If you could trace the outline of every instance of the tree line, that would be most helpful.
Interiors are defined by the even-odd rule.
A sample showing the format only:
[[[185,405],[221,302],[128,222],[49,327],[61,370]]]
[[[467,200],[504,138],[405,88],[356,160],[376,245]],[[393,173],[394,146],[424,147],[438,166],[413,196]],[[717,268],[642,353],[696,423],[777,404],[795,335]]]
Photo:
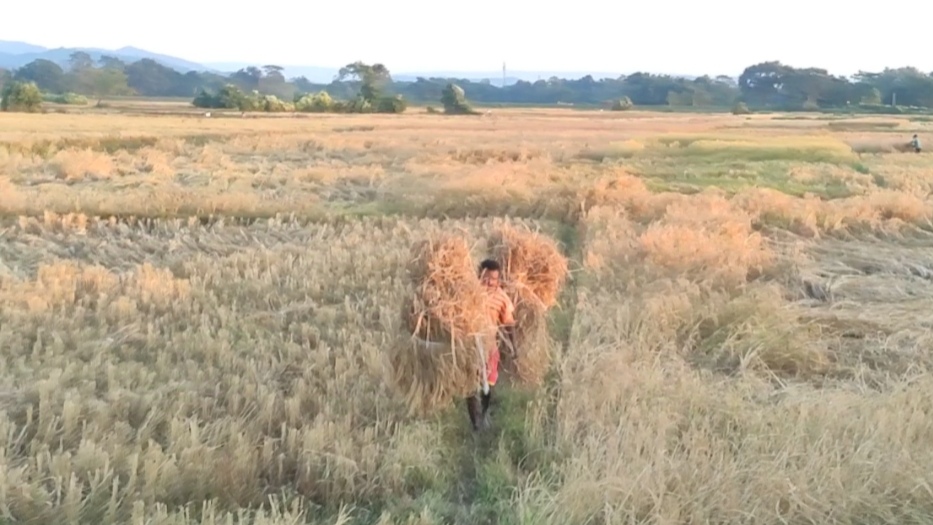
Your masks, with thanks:
[[[589,76],[578,79],[549,78],[533,82],[521,81],[501,88],[487,81],[441,78],[421,78],[406,82],[393,80],[387,67],[381,64],[348,63],[330,83],[314,83],[303,77],[287,79],[279,66],[246,67],[229,75],[191,71],[184,74],[148,58],[129,63],[104,55],[95,63],[87,53],[75,52],[65,66],[41,58],[12,71],[0,70],[0,85],[32,83],[47,97],[54,96],[60,102],[79,96],[101,99],[108,96],[189,97],[198,107],[226,107],[262,111],[296,110],[300,111],[401,112],[409,102],[434,103],[454,98],[484,105],[506,104],[603,106],[621,110],[637,106],[706,107],[731,107],[737,104],[753,109],[796,110],[821,110],[852,107],[886,112],[933,107],[933,75],[911,67],[859,73],[851,77],[835,76],[820,68],[796,68],[774,61],[748,66],[737,80],[725,76],[686,78],[640,72],[612,79],[595,79]]]

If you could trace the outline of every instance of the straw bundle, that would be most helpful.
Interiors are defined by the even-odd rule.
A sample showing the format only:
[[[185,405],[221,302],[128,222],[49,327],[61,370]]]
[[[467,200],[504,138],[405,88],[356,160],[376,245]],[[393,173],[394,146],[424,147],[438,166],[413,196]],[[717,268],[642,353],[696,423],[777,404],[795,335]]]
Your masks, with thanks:
[[[503,287],[515,305],[514,315],[516,322],[514,337],[518,358],[510,357],[507,344],[499,344],[502,351],[502,366],[515,380],[519,384],[527,386],[539,386],[543,380],[552,359],[547,332],[547,310],[536,296],[525,286],[509,284]]]
[[[527,229],[520,229],[510,226],[503,226],[493,233],[488,240],[488,247],[492,257],[500,263],[504,275],[510,283],[519,283],[530,290],[541,302],[546,309],[556,305],[559,292],[568,274],[568,263],[553,240]]]
[[[417,324],[408,327],[415,329],[427,322],[429,326],[439,329],[445,338],[458,341],[488,329],[489,323],[485,308],[486,296],[477,276],[466,239],[443,233],[439,238],[421,241],[412,247],[412,258],[408,266],[408,272],[415,296],[411,320]]]
[[[528,385],[539,385],[547,372],[551,359],[546,323],[547,310],[557,304],[557,297],[568,273],[568,263],[553,241],[529,230],[521,230],[506,225],[493,233],[488,240],[488,248],[493,257],[502,267],[503,288],[514,303],[516,324],[515,339],[518,355],[517,359],[509,359],[506,351],[503,356],[503,367],[515,376],[518,383]]]
[[[465,240],[451,235],[443,235],[437,238],[425,240],[412,246],[412,258],[407,268],[414,293],[404,301],[401,315],[402,329],[408,333],[391,348],[390,361],[393,382],[408,403],[411,410],[426,411],[448,402],[455,397],[464,397],[475,391],[480,384],[484,357],[478,351],[475,336],[481,336],[483,350],[488,352],[495,340],[495,329],[486,313],[486,296],[474,269],[469,247]]]

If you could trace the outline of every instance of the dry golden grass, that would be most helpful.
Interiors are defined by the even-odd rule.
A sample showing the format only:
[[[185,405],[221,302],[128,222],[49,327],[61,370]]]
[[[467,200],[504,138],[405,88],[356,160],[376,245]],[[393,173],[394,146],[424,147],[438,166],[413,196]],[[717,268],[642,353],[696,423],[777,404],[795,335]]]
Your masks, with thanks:
[[[858,147],[930,132],[923,124],[895,118],[832,119],[494,109],[488,117],[456,118],[429,115],[236,118],[103,114],[0,115],[0,522],[212,524],[669,523],[925,523],[931,520],[933,385],[929,312],[933,309],[933,208],[928,155]],[[411,295],[406,269],[413,241],[453,230],[481,240],[505,223],[543,229],[569,258],[570,277],[548,317],[549,375],[532,393],[500,383],[491,433],[473,440],[462,402],[429,417],[409,417],[405,399],[392,389],[390,352],[401,330],[398,306]],[[479,241],[469,247],[473,262],[490,255]]]

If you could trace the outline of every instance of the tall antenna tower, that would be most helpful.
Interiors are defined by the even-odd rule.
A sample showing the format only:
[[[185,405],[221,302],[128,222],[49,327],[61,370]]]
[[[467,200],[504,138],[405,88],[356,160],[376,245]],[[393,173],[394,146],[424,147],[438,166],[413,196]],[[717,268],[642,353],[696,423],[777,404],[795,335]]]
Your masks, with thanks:
[[[500,87],[504,88],[506,85],[506,64],[507,63],[503,62],[502,71],[502,86]]]

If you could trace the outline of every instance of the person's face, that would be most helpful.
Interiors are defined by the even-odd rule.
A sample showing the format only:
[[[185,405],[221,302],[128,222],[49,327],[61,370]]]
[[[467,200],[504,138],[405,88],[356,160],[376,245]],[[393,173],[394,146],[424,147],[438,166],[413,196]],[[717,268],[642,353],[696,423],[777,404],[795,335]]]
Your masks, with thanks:
[[[496,270],[484,270],[481,277],[481,281],[482,285],[491,290],[496,289],[499,285],[499,272]]]

